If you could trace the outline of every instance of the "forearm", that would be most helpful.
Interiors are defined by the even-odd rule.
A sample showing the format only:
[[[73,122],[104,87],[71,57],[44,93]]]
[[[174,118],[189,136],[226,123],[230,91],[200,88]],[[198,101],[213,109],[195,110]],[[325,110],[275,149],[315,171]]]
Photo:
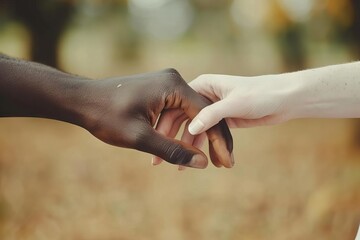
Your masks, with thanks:
[[[336,65],[320,68],[279,75],[289,80],[289,84],[298,84],[289,100],[288,112],[289,118],[360,118],[360,62],[355,62],[346,64]]]
[[[43,65],[31,62],[14,59],[0,54],[0,117],[38,117],[54,119],[73,123],[79,125],[82,120],[81,110],[84,106],[81,102],[84,83],[87,79],[80,77],[71,75]]]

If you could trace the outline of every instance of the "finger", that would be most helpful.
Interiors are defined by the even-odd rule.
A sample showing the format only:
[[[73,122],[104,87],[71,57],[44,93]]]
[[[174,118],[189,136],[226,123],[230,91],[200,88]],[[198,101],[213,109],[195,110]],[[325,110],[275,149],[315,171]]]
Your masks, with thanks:
[[[219,78],[217,82],[214,78],[214,76],[210,76],[206,74],[202,75],[201,75],[189,83],[188,85],[197,92],[214,102],[218,101],[220,98],[219,93],[216,92],[217,89],[221,89],[223,88],[217,86],[219,82],[222,82]]]
[[[216,102],[202,109],[192,121],[189,126],[189,132],[194,135],[207,131],[210,128],[219,122],[220,122],[221,119],[225,118],[227,114],[227,110],[228,106],[225,100],[221,100],[221,101]]]
[[[181,141],[185,143],[190,144],[194,147],[200,149],[201,149],[205,141],[206,137],[206,133],[202,133],[198,135],[195,136],[190,134],[185,125],[184,131],[182,136]]]
[[[231,134],[225,120],[220,120],[225,114],[220,108],[219,106],[222,106],[221,101],[213,104],[217,104],[216,107],[216,111],[218,115],[212,115],[212,119],[216,119],[214,124],[209,124],[210,128],[206,126],[207,131],[206,131],[209,141],[209,150],[211,159],[216,166],[220,166],[219,162],[224,166],[228,168],[232,167],[234,162],[232,157],[233,143]],[[202,96],[196,93],[196,92],[190,88],[191,92],[187,92],[188,99],[185,98],[183,104],[184,104],[183,108],[186,114],[191,118],[195,117],[200,112],[207,113],[206,107],[207,108],[211,107],[210,110],[215,107],[211,105],[208,106],[211,102]],[[189,129],[191,128],[189,125]],[[191,131],[188,132],[192,133]]]
[[[195,138],[195,136],[189,133],[188,129],[189,123],[190,125],[190,120],[188,120],[185,125],[181,139],[181,141],[187,144],[193,145],[193,142]]]
[[[156,131],[165,136],[170,138],[174,138],[175,137],[183,122],[187,117],[181,110],[175,110],[171,109],[173,110],[165,111],[164,111],[163,115],[162,113],[159,119],[156,127]],[[155,165],[160,165],[163,160],[159,157],[154,155],[152,159],[152,163],[155,167]]]
[[[180,128],[184,121],[188,119],[188,115],[187,117],[186,114],[184,114],[182,115],[176,119],[172,126],[170,131],[168,135],[168,137],[173,138],[175,138],[177,134],[178,133]]]
[[[169,109],[171,110],[166,110],[162,112],[155,128],[158,132],[165,136],[168,136],[176,120],[183,115],[184,115],[183,111],[180,109]]]
[[[225,139],[232,139],[230,132],[226,124],[225,120],[221,120],[218,124],[211,128],[206,132],[209,140],[209,152],[212,163],[217,167],[225,166],[223,167],[229,168],[233,167],[234,163],[233,157],[232,154],[232,145],[231,145],[231,151],[228,150],[230,146],[226,145],[229,141],[221,141],[222,139],[218,137],[221,136]]]
[[[190,120],[186,123],[184,130],[181,140],[183,143],[192,145],[194,147],[200,149],[199,147],[195,146],[194,146],[195,136],[189,133],[188,128],[188,127]],[[215,151],[213,147],[213,144],[211,144],[210,147],[210,154],[212,163],[217,167],[221,167],[223,165],[215,153]],[[202,134],[201,136],[203,136],[201,140],[203,141],[201,142],[196,143],[199,145],[205,140],[206,134]]]
[[[166,98],[162,100],[166,103],[165,104],[164,108],[181,108],[186,114],[189,118],[193,118],[204,108],[211,104],[209,100],[196,92],[190,87],[187,84],[181,77],[178,73],[176,74],[172,74],[168,81],[169,87],[166,94],[162,94]],[[220,121],[219,123],[208,129],[207,134],[209,141],[209,146],[212,151],[210,155],[215,161],[219,161],[226,167],[232,167],[232,157],[231,159],[233,145],[232,138],[231,134],[227,125],[225,121]]]
[[[206,133],[202,133],[200,134],[195,136],[195,138],[192,145],[196,148],[201,149],[205,141],[206,137]]]
[[[213,104],[202,109],[199,114],[195,117],[189,127],[189,131],[193,134],[198,134],[212,128],[213,126],[226,117],[228,112],[227,107],[231,105],[224,100],[219,100],[223,98],[223,94],[221,92],[224,86],[217,86],[221,82],[214,75],[210,76],[205,74],[200,76],[193,81],[189,83],[189,86],[197,92],[214,102]],[[225,154],[224,152],[219,155],[214,144],[220,144],[214,139],[209,138],[209,150],[211,159],[215,166],[219,166],[219,161],[226,167],[232,167],[234,164],[234,158],[232,152],[232,140],[230,132],[226,131],[222,133],[230,136],[231,140],[231,146],[227,145],[231,148],[230,157],[225,158],[221,157],[221,154]],[[211,134],[212,131],[208,131],[207,134]],[[218,148],[223,149],[223,147],[218,146]],[[219,124],[225,124],[220,122]],[[227,143],[229,144],[229,140]]]
[[[188,129],[184,129],[183,137],[182,137],[181,141],[190,144],[194,147],[200,149],[202,145],[206,138],[206,133],[202,133],[201,135],[195,136],[191,135],[187,130]],[[223,164],[218,157],[214,149],[213,144],[210,144],[209,147],[209,151],[211,158],[212,163],[217,167],[219,167],[223,166]],[[195,139],[198,137],[200,137],[200,139]]]
[[[220,159],[216,153],[216,152],[213,145],[209,142],[209,152],[211,161],[215,167],[219,168],[223,166],[223,165]]]
[[[183,134],[181,138],[181,141],[186,144],[189,144],[198,149],[199,149],[202,147],[203,143],[206,138],[206,134],[204,133],[200,135],[196,136],[194,136],[189,133],[187,129],[190,122],[190,120],[188,120],[184,128],[184,130]],[[179,165],[178,170],[181,171],[185,170],[187,168],[184,166]]]
[[[134,148],[139,150],[153,154],[161,158],[170,163],[180,165],[196,168],[206,168],[208,161],[204,153],[201,151],[188,144],[184,144],[184,143],[178,140],[169,138],[164,136],[160,134],[154,129],[149,125],[141,122],[137,125],[135,135],[138,135],[134,141]]]
[[[188,120],[184,128],[183,135],[182,133],[181,141],[185,144],[189,144],[195,147],[194,145],[195,137],[194,135],[190,134],[188,130],[188,126],[190,122],[190,120]],[[217,167],[221,167],[222,165],[222,164],[215,153],[213,147],[211,147],[211,153],[210,151],[211,159],[212,163]],[[203,140],[206,136],[206,134],[202,134],[203,138]],[[179,170],[184,170],[181,168],[179,168]],[[198,148],[197,146],[196,148]]]

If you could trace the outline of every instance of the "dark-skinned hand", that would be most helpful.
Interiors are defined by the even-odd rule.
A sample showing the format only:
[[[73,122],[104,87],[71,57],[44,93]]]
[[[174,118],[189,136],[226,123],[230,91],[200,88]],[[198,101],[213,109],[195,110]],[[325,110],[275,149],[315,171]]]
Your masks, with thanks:
[[[116,146],[136,149],[153,154],[171,163],[196,168],[205,168],[207,164],[206,154],[193,146],[159,133],[154,127],[161,112],[174,110],[181,111],[186,118],[193,118],[201,109],[210,104],[210,101],[198,94],[187,85],[177,71],[170,69],[159,72],[123,77],[118,77],[99,80],[92,80],[82,77],[71,75],[43,65],[14,59],[0,54],[0,116],[7,117],[37,117],[48,118],[73,123],[86,129],[96,137],[105,142]],[[221,121],[206,132],[209,142],[209,151],[212,162],[217,166],[232,167],[232,138],[225,121]]]
[[[206,156],[203,152],[189,144],[185,144],[178,140],[164,136],[158,132],[153,128],[161,112],[168,109],[177,109],[183,112],[189,118],[193,118],[201,109],[210,104],[208,100],[191,89],[177,72],[171,68],[163,71],[119,78],[116,77],[103,80],[95,81],[90,85],[90,90],[94,106],[91,110],[94,119],[92,123],[86,127],[92,134],[103,141],[116,146],[132,148],[153,154],[173,164],[198,168],[204,168],[208,165]],[[227,167],[233,167],[232,155],[232,138],[225,121],[222,121],[215,126],[207,131],[211,159],[216,166],[223,165]]]

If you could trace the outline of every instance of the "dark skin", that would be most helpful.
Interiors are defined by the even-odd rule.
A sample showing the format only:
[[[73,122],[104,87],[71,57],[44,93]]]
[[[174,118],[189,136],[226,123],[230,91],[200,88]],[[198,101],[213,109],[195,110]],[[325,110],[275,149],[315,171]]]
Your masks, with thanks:
[[[0,117],[35,117],[52,119],[71,123],[86,129],[97,138],[109,144],[122,147],[135,149],[153,154],[173,164],[197,168],[205,168],[207,164],[207,157],[202,151],[175,139],[168,138],[158,133],[154,127],[161,112],[170,109],[180,109],[191,119],[203,108],[211,103],[210,101],[198,94],[189,87],[176,70],[168,69],[163,71],[125,77],[117,77],[100,80],[93,80],[83,77],[71,75],[43,65],[31,62],[14,59],[4,55],[0,55]],[[209,142],[209,150],[211,159],[215,166],[224,166],[229,168],[233,166],[232,149],[232,137],[226,124],[224,119],[207,131]]]

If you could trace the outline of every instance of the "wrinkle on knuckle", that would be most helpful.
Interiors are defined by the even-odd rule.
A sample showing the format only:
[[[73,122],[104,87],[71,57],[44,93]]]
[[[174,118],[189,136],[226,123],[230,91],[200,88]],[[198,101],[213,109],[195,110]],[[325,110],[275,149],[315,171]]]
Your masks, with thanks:
[[[178,88],[172,89],[172,88],[168,90],[172,91],[168,93],[165,98],[165,108],[168,108],[181,107],[182,103],[182,94]]]

